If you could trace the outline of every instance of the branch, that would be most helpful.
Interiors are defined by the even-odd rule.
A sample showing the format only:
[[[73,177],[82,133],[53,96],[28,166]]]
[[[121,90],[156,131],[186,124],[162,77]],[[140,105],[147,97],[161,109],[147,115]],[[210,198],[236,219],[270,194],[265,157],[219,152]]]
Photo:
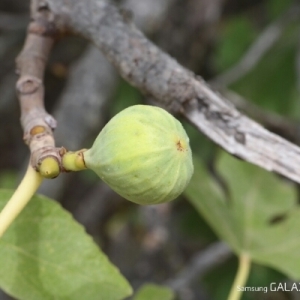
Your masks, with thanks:
[[[92,131],[99,131],[107,120],[107,110],[109,101],[115,92],[116,88],[119,83],[119,78],[111,65],[96,47],[90,45],[85,52],[75,64],[71,67],[66,85],[53,114],[57,120],[59,126],[55,132],[55,140],[58,145],[63,145],[70,149],[74,150],[82,148],[84,144],[90,137]],[[58,199],[69,176],[64,176],[57,180],[52,180],[44,181],[39,192],[55,199]]]
[[[133,17],[134,21],[138,28],[142,30],[143,32],[152,33],[156,31],[161,27],[162,23],[166,16],[166,13],[171,5],[176,0],[163,0],[165,1],[157,0],[141,0],[143,1],[137,0],[125,0],[122,6],[126,9],[133,12]]]
[[[190,285],[192,281],[198,278],[225,261],[233,254],[230,249],[227,245],[222,242],[217,242],[213,244],[194,256],[185,268],[177,275],[173,278],[168,280],[166,283],[167,285],[176,291],[178,291]]]
[[[105,183],[101,182],[93,188],[90,191],[85,197],[84,201],[81,201],[73,212],[74,218],[84,226],[86,231],[90,234],[96,239],[99,234],[99,228],[104,227],[101,226],[109,214],[113,214],[122,201],[122,198],[108,187]],[[101,197],[98,196],[101,195]]]
[[[125,79],[145,93],[157,99],[159,105],[174,112],[180,112],[197,128],[211,139],[230,153],[270,171],[274,171],[300,183],[300,148],[278,136],[269,132],[257,123],[238,112],[232,104],[210,88],[204,81],[183,67],[153,44],[124,16],[119,13],[118,9],[108,2],[101,0],[89,0],[84,2],[73,0],[66,1],[60,0],[46,0],[59,22],[65,22],[66,26],[93,41],[107,56],[113,63]]]
[[[296,83],[297,91],[300,92],[300,39],[298,39],[298,43],[297,48],[295,64],[296,78]]]
[[[300,8],[300,4],[294,4],[283,14],[276,20],[272,23],[262,32],[242,58],[238,62],[238,63],[222,74],[219,75],[210,82],[214,86],[218,88],[230,85],[251,71],[258,64],[261,59],[273,46],[283,33],[287,26],[292,22],[299,19]]]
[[[50,155],[58,161],[60,156],[58,151],[52,151],[55,145],[52,131],[56,126],[56,122],[53,117],[46,112],[44,106],[44,93],[43,78],[45,66],[51,49],[54,42],[54,36],[55,32],[53,20],[53,16],[44,4],[38,0],[32,2],[32,9],[31,14],[33,20],[29,25],[24,47],[21,52],[16,61],[17,67],[17,73],[21,76],[17,82],[16,87],[21,109],[21,122],[23,129],[25,142],[29,147],[31,151],[31,164],[37,170],[43,159]]]
[[[300,126],[299,122],[286,118],[274,112],[269,111],[265,110],[257,105],[250,101],[245,100],[242,96],[230,90],[225,90],[221,92],[234,104],[237,109],[245,113],[250,117],[254,119],[267,128],[271,131],[281,136],[298,145],[300,144],[300,137],[299,126]]]
[[[62,34],[65,31],[56,29],[59,24],[55,24],[53,14],[44,0],[32,0],[31,5],[31,22],[28,27],[27,34],[24,47],[16,60],[17,72],[20,76],[16,86],[21,109],[21,122],[24,133],[24,141],[29,146],[31,154],[31,166],[45,178],[53,178],[57,176],[62,172],[71,170],[75,164],[64,166],[63,156],[68,152],[65,148],[56,148],[53,135],[53,131],[56,126],[56,120],[44,110],[44,93],[43,78],[46,64],[48,57],[58,33]],[[77,157],[74,153],[73,158]]]

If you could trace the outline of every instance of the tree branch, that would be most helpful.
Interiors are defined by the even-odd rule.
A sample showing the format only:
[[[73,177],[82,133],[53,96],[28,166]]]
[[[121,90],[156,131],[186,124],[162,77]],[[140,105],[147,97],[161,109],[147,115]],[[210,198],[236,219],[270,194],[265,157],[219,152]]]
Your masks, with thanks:
[[[144,1],[136,0],[126,0],[122,3],[122,7],[129,10],[133,12],[133,17],[134,21],[138,28],[144,32],[151,33],[156,31],[160,28],[162,23],[166,16],[166,12],[167,12],[171,5],[176,0],[163,0],[165,1],[157,0],[148,0]]]
[[[300,182],[300,148],[278,136],[271,133],[255,122],[238,112],[232,104],[210,88],[203,80],[181,66],[173,59],[153,44],[124,16],[119,13],[118,9],[108,2],[101,0],[90,0],[82,2],[71,0],[67,2],[62,0],[46,0],[59,22],[64,22],[67,27],[91,40],[104,52],[117,68],[123,77],[146,94],[156,98],[160,106],[175,112],[180,112],[202,132],[228,152],[268,170],[277,172],[295,181]]]
[[[17,73],[21,76],[17,82],[16,87],[19,99],[21,110],[21,121],[24,132],[24,138],[25,142],[29,147],[31,151],[31,163],[36,169],[44,157],[50,155],[59,161],[59,152],[52,150],[55,144],[52,131],[56,126],[56,122],[53,117],[46,112],[44,106],[44,93],[43,78],[45,66],[51,49],[54,42],[54,36],[55,32],[52,13],[46,7],[42,1],[32,1],[31,13],[33,20],[29,25],[24,47],[21,52],[16,61],[17,67]]]
[[[225,90],[221,92],[234,104],[237,109],[245,113],[250,117],[254,119],[267,128],[273,132],[281,136],[298,145],[300,144],[300,134],[299,129],[300,125],[297,121],[289,119],[276,113],[271,111],[265,110],[257,105],[250,101],[245,100],[242,96],[230,90]]]
[[[165,284],[177,291],[190,285],[192,281],[201,276],[202,276],[209,271],[222,263],[232,256],[232,252],[228,246],[222,242],[216,242],[194,256],[191,260],[185,267],[185,268],[178,273],[174,278],[170,279]]]

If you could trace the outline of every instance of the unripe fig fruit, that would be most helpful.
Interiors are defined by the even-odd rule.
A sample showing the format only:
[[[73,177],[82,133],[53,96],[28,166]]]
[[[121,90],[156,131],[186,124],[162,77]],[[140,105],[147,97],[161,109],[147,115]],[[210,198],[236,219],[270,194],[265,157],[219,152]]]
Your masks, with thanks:
[[[133,202],[144,205],[155,204],[171,201],[181,194],[188,184],[193,173],[193,167],[191,151],[189,144],[189,139],[180,122],[165,110],[157,107],[145,105],[134,105],[122,111],[110,120],[100,133],[91,148],[83,153],[86,166],[96,172],[102,180],[108,184],[111,188],[125,198]]]

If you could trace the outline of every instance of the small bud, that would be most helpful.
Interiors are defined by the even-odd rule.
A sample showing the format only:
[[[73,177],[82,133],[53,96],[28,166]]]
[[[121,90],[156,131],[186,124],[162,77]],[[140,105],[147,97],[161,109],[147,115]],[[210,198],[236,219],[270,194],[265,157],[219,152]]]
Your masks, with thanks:
[[[38,169],[39,173],[45,178],[52,179],[50,178],[54,178],[58,176],[60,172],[60,168],[57,160],[53,157],[49,156],[50,157],[47,157],[42,160]]]

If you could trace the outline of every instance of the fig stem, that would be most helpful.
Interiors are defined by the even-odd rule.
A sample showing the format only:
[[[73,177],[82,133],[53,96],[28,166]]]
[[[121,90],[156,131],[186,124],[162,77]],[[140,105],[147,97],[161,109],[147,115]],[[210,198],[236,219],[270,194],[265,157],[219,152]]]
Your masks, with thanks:
[[[238,287],[244,287],[246,283],[247,279],[249,275],[251,264],[251,259],[248,253],[241,253],[239,257],[239,264],[237,273],[232,286],[231,289],[230,293],[228,297],[228,300],[238,300],[240,299],[242,295],[242,291],[239,290]]]
[[[62,158],[62,164],[63,168],[67,171],[78,171],[85,170],[86,168],[83,153],[87,149],[84,149],[74,152],[69,151],[64,154]]]
[[[33,169],[33,167],[29,164],[26,172],[21,182],[10,199],[0,213],[0,239],[6,231],[10,225],[23,209],[41,184],[43,179],[42,175],[38,172]]]

